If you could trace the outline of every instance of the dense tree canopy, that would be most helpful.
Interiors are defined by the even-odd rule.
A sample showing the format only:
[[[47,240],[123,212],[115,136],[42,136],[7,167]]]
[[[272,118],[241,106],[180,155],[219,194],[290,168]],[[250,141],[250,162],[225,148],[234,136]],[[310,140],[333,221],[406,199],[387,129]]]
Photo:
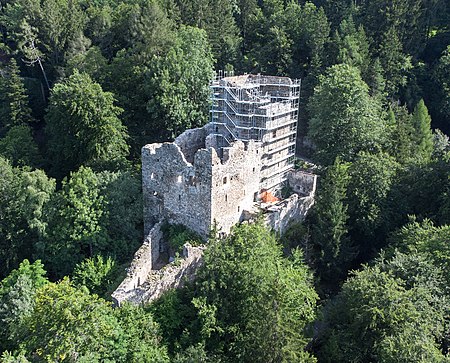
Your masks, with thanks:
[[[360,151],[371,151],[378,150],[382,147],[385,134],[385,123],[382,116],[380,105],[369,94],[368,87],[361,78],[360,73],[357,69],[349,65],[342,64],[331,67],[325,75],[321,77],[319,83],[309,104],[310,111],[313,116],[310,121],[309,135],[317,148],[317,159],[326,165],[332,164],[335,158],[339,157],[345,161],[352,161]]]
[[[306,362],[447,362],[450,343],[448,331],[450,266],[448,249],[450,214],[450,4],[445,0],[190,0],[0,0],[0,362],[58,361],[83,362]],[[203,126],[209,119],[209,82],[218,70],[277,75],[301,79],[297,155],[312,161],[319,179],[314,206],[306,221],[292,227],[280,241],[257,223],[238,227],[225,240],[211,240],[196,282],[167,293],[149,306],[111,309],[110,296],[143,239],[140,151],[146,143],[171,141],[187,128]]]
[[[308,361],[312,359],[304,350],[307,343],[305,328],[314,318],[317,295],[311,285],[311,275],[302,262],[299,253],[294,254],[290,260],[282,258],[281,251],[273,234],[259,224],[236,227],[230,237],[225,241],[217,241],[211,245],[206,255],[204,268],[199,272],[198,292],[194,302],[201,318],[201,331],[209,350],[225,354],[229,359],[253,362]]]
[[[47,123],[46,130],[49,139],[48,144],[48,153],[56,175],[60,176],[76,169],[83,164],[94,164],[122,158],[126,155],[128,151],[126,130],[118,117],[122,110],[114,105],[113,94],[103,91],[100,85],[92,81],[88,75],[76,72],[65,81],[53,87],[46,119]]]

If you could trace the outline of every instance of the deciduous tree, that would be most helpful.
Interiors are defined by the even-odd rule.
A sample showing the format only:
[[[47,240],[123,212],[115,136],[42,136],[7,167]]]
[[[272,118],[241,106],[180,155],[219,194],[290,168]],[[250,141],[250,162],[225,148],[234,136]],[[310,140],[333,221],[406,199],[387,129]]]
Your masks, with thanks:
[[[229,360],[239,360],[244,362],[313,361],[311,356],[304,351],[308,340],[305,334],[305,328],[315,317],[315,304],[317,297],[311,283],[311,275],[302,261],[299,253],[294,253],[291,259],[283,258],[275,236],[259,223],[247,225],[236,226],[231,235],[224,240],[212,242],[205,255],[205,265],[199,273],[198,292],[193,301],[198,310],[201,336],[206,340],[206,347],[209,352],[224,354]]]
[[[331,165],[338,156],[344,161],[350,161],[354,159],[358,152],[379,150],[383,145],[383,134],[385,130],[385,123],[382,116],[379,103],[369,96],[368,87],[362,80],[358,69],[346,64],[331,66],[325,75],[320,77],[319,83],[309,104],[309,108],[311,115],[309,135],[317,147],[316,158],[325,165]]]
[[[128,154],[127,133],[119,118],[122,110],[114,105],[114,98],[111,93],[103,91],[100,85],[92,81],[88,75],[76,72],[53,87],[46,118],[46,133],[48,137],[48,155],[53,165],[53,171],[59,178],[67,175],[69,171],[73,171],[83,164],[107,162],[123,159]]]

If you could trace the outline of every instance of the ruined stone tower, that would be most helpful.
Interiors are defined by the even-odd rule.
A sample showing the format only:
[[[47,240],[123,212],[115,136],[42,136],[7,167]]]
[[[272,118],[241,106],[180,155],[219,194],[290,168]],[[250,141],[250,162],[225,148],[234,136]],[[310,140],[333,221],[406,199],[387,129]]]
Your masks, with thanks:
[[[150,144],[142,148],[142,162],[145,234],[149,232],[152,226],[163,218],[172,223],[180,223],[207,237],[214,223],[220,232],[229,233],[231,227],[261,210],[261,206],[271,202],[281,201],[278,193],[283,186],[294,180],[305,180],[309,178],[290,178],[293,171],[300,82],[284,77],[253,75],[220,78],[211,83],[212,97],[211,122],[201,128],[188,130],[175,139],[174,143]],[[281,230],[285,223],[279,223],[280,216],[292,216],[280,212],[276,218],[273,214],[270,224]],[[311,195],[308,185],[308,191],[296,196],[306,197]],[[285,205],[295,209],[301,201]],[[292,190],[304,190],[298,185],[291,185]],[[270,204],[271,212],[277,211],[276,205]],[[299,215],[305,212],[298,210]]]

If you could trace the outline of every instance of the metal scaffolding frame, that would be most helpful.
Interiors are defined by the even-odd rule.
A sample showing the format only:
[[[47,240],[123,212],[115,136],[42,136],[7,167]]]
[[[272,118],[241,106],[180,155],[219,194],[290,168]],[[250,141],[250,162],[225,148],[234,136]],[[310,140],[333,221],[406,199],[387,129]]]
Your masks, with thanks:
[[[211,103],[210,115],[215,134],[221,136],[222,143],[219,147],[228,147],[233,141],[240,140],[247,142],[251,139],[262,143],[262,150],[261,189],[278,189],[286,179],[287,171],[293,168],[295,149],[295,138],[297,127],[300,88],[301,84],[300,80],[292,80],[287,77],[281,77],[257,75],[245,75],[239,76],[218,74],[211,84]]]

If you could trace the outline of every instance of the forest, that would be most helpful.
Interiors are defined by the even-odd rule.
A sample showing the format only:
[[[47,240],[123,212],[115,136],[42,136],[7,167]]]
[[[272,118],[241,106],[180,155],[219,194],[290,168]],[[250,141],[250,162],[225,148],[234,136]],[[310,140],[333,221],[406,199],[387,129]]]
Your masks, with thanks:
[[[450,2],[443,0],[0,0],[0,363],[52,362],[255,363],[301,362],[450,362],[450,23]],[[302,80],[298,128],[299,154],[319,165],[320,180],[315,204],[305,221],[291,226],[287,233],[279,237],[259,223],[238,226],[224,240],[212,237],[195,281],[144,306],[112,307],[111,296],[143,239],[140,149],[146,143],[170,141],[184,130],[208,123],[210,80],[217,70],[285,76]]]

